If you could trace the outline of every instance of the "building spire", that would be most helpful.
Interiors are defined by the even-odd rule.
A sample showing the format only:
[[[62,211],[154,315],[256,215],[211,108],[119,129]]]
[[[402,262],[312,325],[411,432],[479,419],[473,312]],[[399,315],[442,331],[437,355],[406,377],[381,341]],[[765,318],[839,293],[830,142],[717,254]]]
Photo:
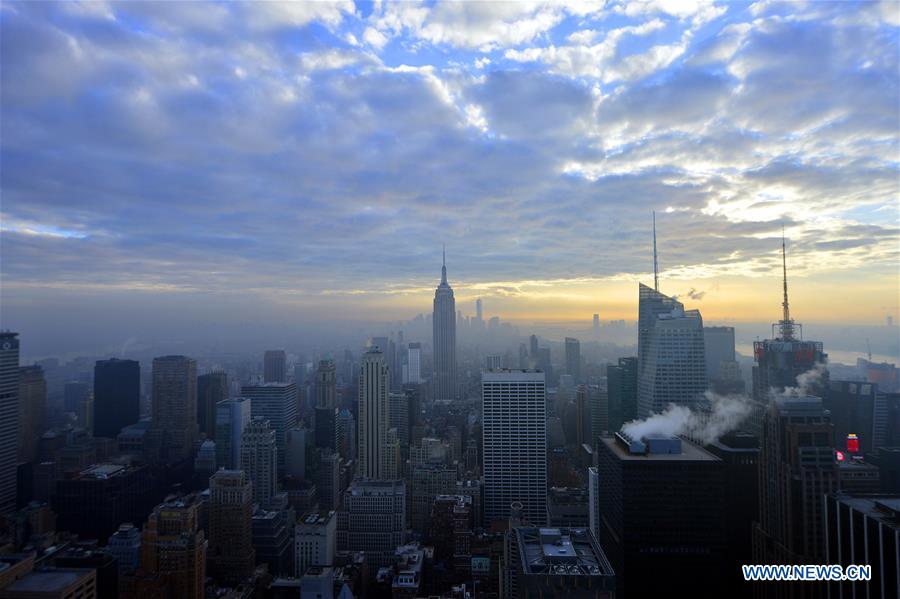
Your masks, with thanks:
[[[441,284],[446,285],[447,283],[446,258],[446,249],[445,244],[442,244],[442,259]]]
[[[656,230],[655,211],[652,212],[653,218],[653,258],[654,280],[654,290],[658,292],[658,272],[657,253]]]
[[[784,226],[782,229],[782,247],[783,269],[783,317],[779,324],[780,331],[782,340],[793,340],[794,336],[794,322],[790,317],[788,295],[788,290],[786,268],[786,245],[784,231]]]

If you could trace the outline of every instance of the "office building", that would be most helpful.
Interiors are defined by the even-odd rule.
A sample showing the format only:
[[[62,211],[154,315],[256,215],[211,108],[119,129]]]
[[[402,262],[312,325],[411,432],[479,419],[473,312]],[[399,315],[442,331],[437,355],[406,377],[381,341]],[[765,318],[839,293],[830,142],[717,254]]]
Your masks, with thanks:
[[[316,407],[314,414],[314,445],[318,448],[330,450],[336,450],[338,441],[338,432],[337,427],[338,409],[334,407]]]
[[[427,529],[427,536],[434,545],[434,560],[436,565],[443,564],[444,568],[449,568],[453,574],[450,581],[455,584],[464,579],[471,566],[472,541],[474,536],[475,520],[471,497],[463,495],[443,494],[434,497]]]
[[[241,442],[241,454],[240,469],[246,473],[252,483],[252,489],[253,501],[264,507],[270,507],[277,490],[278,479],[277,470],[277,457],[276,434],[266,419],[259,417],[254,417],[244,429]]]
[[[409,490],[408,520],[410,527],[414,530],[421,531],[427,528],[435,496],[440,495],[451,494],[455,489],[457,474],[457,470],[440,463],[430,463],[412,467],[408,480]]]
[[[900,392],[900,371],[894,363],[877,363],[861,358],[857,358],[857,368],[865,377],[867,382],[877,384],[880,391],[888,393],[893,393]]]
[[[389,405],[388,400],[389,372],[382,353],[376,346],[363,355],[358,386],[358,476],[364,478],[379,479],[384,478],[389,458],[386,451],[387,433],[389,426]]]
[[[662,412],[670,404],[692,407],[702,398],[708,384],[706,373],[703,324],[699,310],[685,310],[682,304],[640,284],[639,364],[638,369],[638,417],[645,418],[654,413]],[[662,312],[662,307],[671,308]]]
[[[565,353],[566,373],[573,377],[575,383],[581,382],[581,352],[579,340],[574,338],[566,337],[564,343]]]
[[[185,356],[174,355],[154,358],[152,369],[152,421],[151,430],[154,439],[151,460],[165,463],[172,463],[192,458],[194,441],[197,437],[197,386],[196,361]]]
[[[265,383],[284,383],[287,381],[286,376],[286,354],[284,350],[267,350],[264,354],[264,375],[263,379]]]
[[[447,280],[447,274],[446,263],[444,254],[440,283],[436,290],[433,303],[433,354],[432,397],[436,400],[452,400],[457,398],[458,392],[456,345],[456,314],[454,294]]]
[[[42,561],[41,570],[58,572],[69,569],[94,572],[96,580],[96,593],[97,599],[118,599],[118,571],[115,559],[110,553],[100,549],[94,541],[76,542],[68,546],[49,551]],[[46,567],[47,563],[52,564],[52,570]],[[78,597],[77,592],[71,596]],[[0,591],[0,597],[4,592]]]
[[[265,564],[272,575],[277,576],[292,576],[294,567],[292,555],[293,549],[293,524],[294,514],[292,510],[278,509],[269,510],[257,509],[254,513],[252,520],[252,533],[257,565]]]
[[[79,427],[83,428],[87,432],[93,436],[94,422],[93,424],[94,410],[93,403],[94,405],[93,394],[89,393],[83,397],[76,412],[76,415]]]
[[[875,396],[873,420],[873,447],[876,451],[883,447],[900,447],[900,393],[884,393],[879,390]]]
[[[806,396],[793,398],[784,397],[772,400],[764,416],[759,458],[759,520],[753,531],[753,563],[764,564],[821,563],[825,543],[822,526],[823,518],[823,495],[838,490],[838,472],[834,449],[833,427],[819,397]]]
[[[90,383],[82,381],[70,381],[65,383],[63,392],[64,398],[64,411],[71,413],[77,413],[80,407],[91,393]]]
[[[708,451],[721,459],[724,465],[725,497],[725,527],[727,571],[726,580],[730,596],[750,597],[752,588],[744,582],[740,566],[752,563],[752,542],[753,522],[758,519],[759,509],[759,475],[758,471],[759,453],[759,437],[745,432],[738,431],[728,433],[705,447]]]
[[[583,487],[550,487],[548,493],[548,513],[547,520],[550,527],[584,528],[589,526],[589,508],[588,504],[589,490]]]
[[[234,398],[221,401],[216,405],[216,429],[215,438],[217,457],[217,467],[236,470],[240,467],[241,441],[244,429],[251,420],[251,400],[247,398]]]
[[[308,513],[299,518],[295,527],[294,540],[294,577],[302,577],[311,566],[333,566],[336,548],[337,517],[334,511]]]
[[[140,415],[140,364],[136,360],[111,359],[97,361],[94,366],[93,415],[93,433],[95,437],[116,438],[122,429],[138,422]]]
[[[97,583],[95,570],[86,568],[47,568],[29,572],[4,587],[0,588],[0,599],[97,599]]]
[[[39,457],[39,442],[45,430],[45,421],[47,409],[47,389],[43,369],[39,366],[24,366],[19,369],[19,387],[18,391],[19,411],[19,461],[31,463],[37,461]]]
[[[763,406],[767,405],[772,397],[778,396],[785,388],[797,386],[797,376],[814,369],[818,364],[824,364],[827,359],[822,342],[804,340],[795,336],[798,330],[802,333],[802,326],[790,317],[786,269],[786,253],[784,239],[782,246],[783,270],[783,315],[781,321],[772,325],[773,331],[778,328],[778,334],[771,339],[754,342],[753,399]],[[808,387],[802,391],[808,394],[821,397],[825,388],[818,382],[810,381]],[[823,383],[827,378],[827,371],[823,375]]]
[[[365,552],[370,577],[374,578],[378,568],[392,565],[395,548],[405,543],[406,519],[406,489],[403,481],[371,480],[355,480],[345,492],[342,505],[338,512],[337,545],[338,551]]]
[[[208,479],[217,469],[217,456],[215,442],[209,439],[205,439],[201,443],[194,460],[194,474],[201,479]]]
[[[214,440],[216,435],[216,412],[218,403],[229,398],[227,376],[224,371],[214,371],[199,376],[197,384],[197,418],[199,433],[205,435],[206,439]]]
[[[484,485],[484,508],[485,524],[509,518],[509,505],[515,501],[522,502],[524,514],[532,524],[539,525],[545,523],[547,512],[547,412],[544,372],[528,370],[502,370],[482,373],[482,434]]]
[[[707,378],[711,380],[719,377],[720,366],[723,362],[727,363],[731,363],[735,361],[735,341],[734,328],[726,326],[707,326],[703,329],[704,334],[705,356]]]
[[[349,409],[345,408],[337,412],[335,425],[336,435],[337,451],[342,458],[347,461],[356,459],[357,445],[357,425],[355,420]]]
[[[140,563],[141,533],[139,528],[130,523],[119,524],[118,530],[109,537],[106,549],[107,552],[115,558],[119,574],[132,573],[138,569]]]
[[[702,578],[704,595],[722,597],[725,541],[724,526],[724,464],[721,459],[700,447],[680,438],[651,435],[639,440],[617,433],[612,437],[602,437],[597,446],[597,470],[600,488],[598,506],[600,542],[616,574],[616,596],[637,597],[689,595],[696,590],[697,581]]]
[[[422,382],[421,373],[421,343],[408,343],[407,356],[407,361],[405,369],[404,384],[418,385]]]
[[[252,576],[255,565],[255,554],[252,543],[252,529],[251,525],[253,509],[252,483],[243,471],[222,469],[213,474],[209,481],[209,529],[208,559],[210,574],[218,582],[232,587]]]
[[[538,599],[546,597],[565,597],[575,599],[609,599],[615,596],[616,575],[602,548],[589,529],[566,527],[544,528],[525,526],[509,529],[506,538],[501,577],[502,584],[501,595],[504,599]]]
[[[671,314],[673,310],[684,307],[678,301],[640,283],[639,288],[638,349],[638,374],[639,378],[648,362],[650,346],[650,337],[660,314]]]
[[[153,509],[142,531],[141,548],[141,564],[137,573],[141,581],[164,597],[177,597],[181,599],[203,599],[206,570],[207,541],[203,530],[198,527],[199,504],[195,495],[167,501]],[[139,591],[131,596],[143,596]]]
[[[334,409],[336,405],[336,372],[334,360],[320,360],[316,373],[315,384],[316,408],[329,408]]]
[[[875,494],[857,495],[840,492],[834,492],[825,497],[824,515],[826,532],[824,536],[825,548],[822,563],[845,566],[862,564],[871,566],[871,580],[864,582],[835,582],[829,584],[828,596],[834,599],[848,599],[866,597],[900,597],[900,567],[897,562],[900,555],[900,498],[896,495],[883,495]]]
[[[276,435],[276,445],[278,449],[278,477],[284,476],[285,464],[287,431],[296,425],[297,418],[297,392],[295,383],[287,383],[271,382],[260,385],[243,386],[241,396],[251,400],[251,411],[253,418],[261,417],[268,420]]]
[[[637,418],[638,372],[638,359],[634,357],[623,357],[618,359],[617,365],[607,365],[608,420],[608,431],[615,432],[620,430],[623,424]]]
[[[319,500],[319,508],[326,511],[336,510],[339,504],[342,491],[341,484],[341,471],[342,461],[339,455],[326,450],[318,452],[318,462],[315,481]]]
[[[822,396],[823,408],[830,412],[830,421],[833,426],[835,445],[837,449],[861,456],[870,456],[876,448],[873,444],[875,437],[876,402],[877,386],[869,383],[854,381],[845,381],[829,380]],[[853,435],[854,447],[847,447],[848,435]]]
[[[408,447],[410,440],[410,411],[409,404],[410,394],[403,392],[391,392],[388,397],[389,409],[389,429],[395,429],[399,441],[402,446]]]
[[[141,465],[96,464],[79,472],[57,480],[51,496],[51,504],[58,517],[57,529],[72,532],[84,538],[106,539],[118,529],[119,525],[125,522],[141,524],[153,506],[156,498],[156,488],[149,467]]]
[[[312,431],[299,425],[288,430],[285,461],[285,475],[300,480],[306,479],[309,473],[313,472],[315,467],[313,451],[314,447]]]
[[[19,341],[17,333],[2,331],[0,335],[0,515],[12,512],[16,507],[16,481],[18,450],[19,412],[18,403],[19,371]]]

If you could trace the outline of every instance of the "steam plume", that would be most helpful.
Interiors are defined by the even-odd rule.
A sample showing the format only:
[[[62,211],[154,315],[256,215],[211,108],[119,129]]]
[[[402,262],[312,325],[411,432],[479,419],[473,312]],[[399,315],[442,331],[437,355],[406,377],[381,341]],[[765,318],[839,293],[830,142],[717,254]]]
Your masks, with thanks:
[[[709,403],[709,411],[692,410],[684,406],[670,404],[663,412],[652,415],[644,420],[627,422],[621,429],[633,439],[640,439],[649,435],[676,436],[687,435],[705,444],[712,442],[739,426],[752,410],[752,402],[748,397],[739,395],[720,395],[707,391],[705,397]]]

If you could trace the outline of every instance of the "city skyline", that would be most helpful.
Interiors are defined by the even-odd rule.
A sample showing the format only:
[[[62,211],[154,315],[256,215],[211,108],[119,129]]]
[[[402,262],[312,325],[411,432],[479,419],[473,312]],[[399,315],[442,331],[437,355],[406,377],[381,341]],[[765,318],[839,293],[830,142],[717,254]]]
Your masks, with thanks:
[[[709,321],[760,322],[772,321],[778,304],[756,301],[777,294],[781,227],[787,233],[795,309],[807,321],[881,324],[898,315],[897,141],[896,52],[898,13],[891,4],[608,4],[453,4],[319,4],[218,5],[207,13],[188,4],[4,3],[0,23],[3,30],[3,280],[4,324],[24,333],[41,332],[47,311],[65,315],[73,338],[126,313],[138,313],[153,328],[178,304],[190,320],[272,322],[286,318],[317,323],[338,309],[369,321],[399,320],[426,311],[441,242],[449,247],[458,305],[484,298],[487,313],[518,321],[631,318],[635,312],[634,281],[650,282],[650,211],[657,211],[661,292],[693,298]],[[801,88],[778,84],[806,80]]]

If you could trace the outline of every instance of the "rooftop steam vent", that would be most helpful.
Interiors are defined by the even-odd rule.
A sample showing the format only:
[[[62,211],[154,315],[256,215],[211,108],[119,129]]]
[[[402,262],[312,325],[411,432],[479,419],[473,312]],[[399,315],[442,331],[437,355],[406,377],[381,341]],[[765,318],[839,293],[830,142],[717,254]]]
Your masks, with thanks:
[[[673,454],[677,455],[681,454],[682,443],[680,438],[672,436],[654,436],[650,435],[642,439],[646,444],[648,454]]]
[[[632,439],[628,434],[623,431],[615,433],[616,442],[630,453],[633,454],[644,454],[647,452],[647,448],[645,444],[639,440]]]

